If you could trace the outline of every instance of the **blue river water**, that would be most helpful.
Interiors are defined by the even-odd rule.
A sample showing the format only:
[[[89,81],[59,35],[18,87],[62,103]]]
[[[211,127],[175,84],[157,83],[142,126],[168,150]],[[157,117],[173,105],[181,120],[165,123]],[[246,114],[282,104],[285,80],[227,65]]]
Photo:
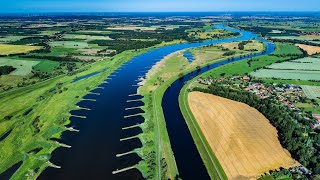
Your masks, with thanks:
[[[141,133],[141,129],[124,130],[121,128],[141,123],[145,120],[140,116],[128,118],[124,118],[124,116],[144,112],[140,109],[126,110],[124,108],[134,107],[144,105],[141,101],[136,101],[128,102],[128,100],[139,100],[142,96],[128,96],[137,93],[137,82],[140,77],[144,77],[147,71],[156,63],[169,54],[180,50],[214,44],[237,41],[247,40],[255,38],[264,42],[268,46],[267,50],[264,54],[270,53],[274,49],[274,45],[260,38],[256,34],[218,25],[214,27],[241,33],[239,37],[209,41],[177,44],[153,49],[147,52],[133,58],[110,76],[106,80],[109,84],[103,84],[98,88],[92,91],[101,95],[91,94],[84,97],[84,99],[95,99],[96,101],[83,100],[77,106],[88,108],[92,110],[84,110],[72,111],[71,114],[81,116],[87,116],[83,119],[73,117],[70,118],[71,122],[70,126],[81,131],[73,132],[67,131],[63,133],[61,142],[73,146],[70,148],[59,148],[53,152],[50,162],[62,167],[60,169],[48,168],[40,175],[39,179],[106,179],[110,180],[117,179],[143,179],[141,174],[138,170],[134,169],[121,173],[113,175],[113,171],[137,164],[141,159],[138,155],[133,154],[117,157],[116,154],[127,152],[142,146],[138,138],[121,142],[120,139],[135,135]],[[227,60],[201,69],[185,76],[183,80],[177,80],[166,92],[162,103],[170,139],[177,162],[179,172],[183,179],[208,179],[209,177],[195,146],[179,109],[177,100],[179,92],[184,82],[198,74],[218,66],[229,63]],[[240,59],[236,58],[235,61]]]

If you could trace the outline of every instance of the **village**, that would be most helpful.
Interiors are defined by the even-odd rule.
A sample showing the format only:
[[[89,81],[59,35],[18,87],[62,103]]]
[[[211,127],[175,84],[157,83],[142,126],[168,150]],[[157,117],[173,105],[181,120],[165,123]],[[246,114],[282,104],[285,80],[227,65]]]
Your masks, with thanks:
[[[220,78],[208,78],[210,79],[199,78],[198,81],[200,84],[209,85],[216,83],[222,83],[228,86],[242,89],[249,92],[253,93],[260,99],[273,98],[282,104],[288,107],[290,110],[295,111],[302,115],[303,114],[307,113],[311,114],[316,121],[316,123],[310,123],[310,127],[313,129],[319,129],[320,125],[320,114],[315,113],[311,112],[306,112],[303,107],[297,107],[297,104],[302,103],[306,103],[306,101],[310,101],[312,104],[312,106],[319,107],[319,105],[316,101],[312,99],[308,99],[308,98],[303,91],[302,87],[297,85],[287,84],[277,84],[275,83],[271,84],[263,83],[257,80],[252,80],[250,76],[245,75],[243,76],[239,76],[225,77],[221,76]],[[305,116],[304,118],[308,121],[312,122],[311,121],[310,117]]]

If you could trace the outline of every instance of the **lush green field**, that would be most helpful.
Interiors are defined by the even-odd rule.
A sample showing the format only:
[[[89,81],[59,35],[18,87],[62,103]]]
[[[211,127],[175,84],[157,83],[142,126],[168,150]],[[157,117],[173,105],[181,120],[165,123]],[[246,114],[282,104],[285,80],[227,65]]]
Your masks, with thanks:
[[[86,40],[90,41],[88,40],[113,40],[110,37],[106,36],[97,36],[87,35],[71,34],[66,34],[62,37],[65,39],[73,39]]]
[[[35,66],[34,67],[35,70],[43,72],[52,72],[55,68],[59,66],[59,63],[55,61],[44,60],[42,61],[38,64]]]
[[[302,53],[299,48],[294,45],[295,44],[281,43],[276,43],[276,45],[277,51],[272,54],[277,55],[291,55],[289,54],[301,55]]]
[[[258,78],[267,78],[286,79],[307,80],[315,80],[320,81],[320,71],[312,71],[294,70],[286,70],[268,69],[261,69],[257,71],[249,74],[251,75]]]
[[[261,79],[258,80],[261,80],[266,83],[275,83],[288,84],[305,85],[316,86],[320,86],[320,81],[315,81],[299,80],[295,80],[279,79],[272,79],[265,78]]]
[[[320,100],[320,86],[310,86],[304,85],[302,86],[301,86],[303,90],[303,91],[307,97],[311,99],[315,99],[319,98]]]
[[[55,47],[71,48],[82,49],[82,48],[86,48],[88,47],[88,43],[84,42],[72,41],[53,41],[55,42],[50,42],[50,46]]]
[[[285,62],[273,64],[269,66],[267,66],[267,69],[261,69],[255,72],[251,72],[250,74],[256,78],[269,79],[273,78],[277,79],[292,80],[300,80],[304,81],[315,80],[317,81],[320,80],[320,60],[319,58],[315,58],[307,57],[309,58],[304,58]],[[318,84],[320,83],[314,82],[306,82],[298,82],[292,82],[292,83],[297,84]]]
[[[307,57],[309,58],[304,58],[290,61],[279,63],[273,64],[269,66],[267,66],[267,68],[274,69],[283,69],[290,70],[288,69],[295,70],[320,70],[320,59],[318,58],[313,58]]]
[[[234,62],[217,68],[211,71],[207,72],[203,74],[203,77],[210,77],[208,76],[216,77],[220,77],[221,75],[228,76],[238,75],[242,75],[255,71],[255,70],[266,66],[271,65],[277,62],[285,61],[290,59],[290,56],[287,56],[288,51],[282,51],[285,49],[295,49],[296,47],[292,45],[282,44],[277,43],[276,50],[275,50],[274,54],[257,57],[250,59]],[[299,54],[303,52],[298,49]]]
[[[61,145],[48,139],[53,138],[59,138],[62,132],[66,130],[64,125],[69,123],[70,111],[79,108],[74,105],[80,101],[83,96],[103,82],[105,78],[125,62],[143,51],[127,51],[114,57],[113,60],[100,61],[87,67],[83,67],[84,71],[78,74],[71,76],[64,75],[29,86],[6,92],[0,94],[0,137],[6,133],[12,131],[5,139],[0,142],[0,157],[1,161],[0,168],[0,173],[17,163],[23,161],[23,163],[17,172],[13,175],[12,179],[20,179],[28,174],[31,179],[35,179],[40,174],[42,170],[49,166],[50,153]],[[76,76],[81,76],[98,71],[102,71],[105,67],[110,67],[107,71],[103,72],[98,75],[90,77],[87,81],[80,81],[76,83],[71,83]],[[29,109],[33,110],[27,115],[23,115]],[[31,151],[40,148],[40,151],[35,153]],[[61,89],[60,93],[56,92]]]
[[[3,43],[7,43],[17,41],[22,39],[28,36],[6,36],[4,37],[0,37],[0,42]]]
[[[9,74],[14,75],[25,76],[31,73],[33,67],[37,65],[39,62],[40,61],[24,60],[15,59],[7,58],[0,58],[0,66],[5,66],[3,65],[11,66],[17,69],[11,73]]]
[[[19,45],[12,45],[4,44],[0,44],[0,55],[7,55],[14,54],[25,53],[35,50],[41,49],[43,47],[39,46],[35,46]]]
[[[319,39],[320,37],[320,36],[273,36],[275,37],[271,37],[277,39],[281,39],[296,40],[311,41],[317,39]]]

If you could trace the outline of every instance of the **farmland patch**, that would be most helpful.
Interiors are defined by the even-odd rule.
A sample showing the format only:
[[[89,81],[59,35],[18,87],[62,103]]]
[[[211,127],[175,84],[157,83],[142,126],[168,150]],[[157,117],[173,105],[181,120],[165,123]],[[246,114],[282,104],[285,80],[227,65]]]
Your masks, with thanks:
[[[41,49],[43,47],[39,46],[35,46],[19,45],[12,45],[4,44],[0,44],[0,55],[7,55],[14,54],[25,53],[35,50]]]
[[[21,60],[12,59],[8,58],[0,58],[0,66],[5,66],[5,65],[13,67],[17,69],[9,74],[12,75],[25,76],[31,73],[32,69],[32,67],[38,64],[39,62],[39,61]]]
[[[250,73],[253,76],[260,78],[269,78],[284,79],[288,79],[307,80],[316,80],[320,81],[320,71],[312,71],[294,70],[286,70],[268,69],[261,69],[257,71]]]
[[[306,51],[308,51],[306,52],[310,55],[313,55],[319,53],[320,51],[320,47],[318,46],[313,46],[302,44],[296,44],[296,45]]]
[[[307,97],[311,99],[315,99],[319,98],[320,100],[320,86],[310,86],[304,85],[302,86],[301,86],[303,90],[303,91]]]
[[[277,131],[263,115],[258,111],[245,104],[208,94],[197,92],[191,92],[188,97],[188,101],[192,112],[210,146],[220,163],[229,179],[252,179],[270,170],[279,169],[280,167],[287,168],[299,165],[299,163],[293,159],[291,157],[288,151],[282,147],[278,139]]]
[[[53,41],[55,42],[50,42],[50,46],[55,47],[71,48],[78,48],[76,49],[86,48],[88,47],[88,43],[86,42],[69,41],[68,41]]]

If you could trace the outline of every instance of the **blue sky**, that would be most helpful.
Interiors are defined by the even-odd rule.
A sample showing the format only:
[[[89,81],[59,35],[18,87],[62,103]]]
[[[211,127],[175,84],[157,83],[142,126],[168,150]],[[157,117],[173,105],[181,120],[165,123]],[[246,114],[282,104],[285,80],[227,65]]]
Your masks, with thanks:
[[[129,12],[133,11],[144,12],[168,12],[191,11],[199,12],[200,11],[320,11],[320,0],[0,0],[0,12],[8,13],[9,12]]]

